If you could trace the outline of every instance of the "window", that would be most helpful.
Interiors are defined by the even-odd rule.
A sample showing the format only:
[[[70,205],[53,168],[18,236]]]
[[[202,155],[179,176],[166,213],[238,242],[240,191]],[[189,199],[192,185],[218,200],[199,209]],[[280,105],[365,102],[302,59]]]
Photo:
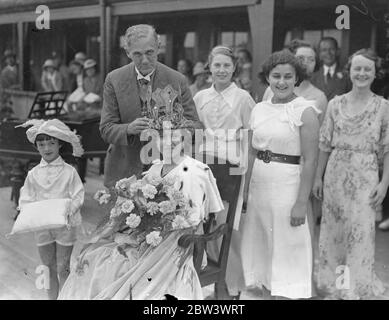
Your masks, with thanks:
[[[220,43],[223,45],[231,47],[233,50],[239,47],[242,47],[247,48],[248,46],[248,39],[249,37],[248,32],[238,32],[230,31],[228,32],[221,32],[220,39]]]

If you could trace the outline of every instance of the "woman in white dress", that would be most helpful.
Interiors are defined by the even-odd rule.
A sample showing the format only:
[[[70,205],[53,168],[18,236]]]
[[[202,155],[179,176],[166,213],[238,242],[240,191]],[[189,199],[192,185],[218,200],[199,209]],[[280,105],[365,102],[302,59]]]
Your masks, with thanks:
[[[315,103],[295,95],[294,89],[304,77],[304,70],[296,57],[288,51],[284,50],[272,54],[263,65],[263,77],[269,84],[275,96],[270,100],[259,103],[253,109],[250,121],[252,135],[249,165],[250,182],[245,184],[245,192],[248,196],[246,216],[242,230],[242,261],[246,287],[263,287],[265,293],[278,297],[284,297],[294,299],[312,297],[312,247],[310,234],[306,219],[316,163],[319,125]],[[300,165],[300,157],[304,157],[304,162]]]
[[[236,59],[231,49],[223,46],[216,46],[210,53],[208,62],[213,81],[212,86],[199,92],[194,96],[194,100],[200,120],[205,125],[205,143],[201,145],[200,153],[207,155],[207,161],[217,180],[218,189],[222,193],[227,188],[234,188],[234,186],[224,182],[224,177],[233,174],[242,175],[247,167],[247,139],[244,141],[243,129],[249,129],[249,122],[251,111],[255,103],[248,92],[239,88],[232,80],[236,67]],[[241,189],[239,193],[233,233],[231,241],[230,251],[228,259],[226,280],[229,294],[236,297],[243,286],[243,278],[239,252],[240,234],[238,230],[243,201],[244,175],[241,181]],[[216,260],[219,249],[214,244],[208,246],[208,254]],[[225,204],[226,209],[217,218],[217,223],[225,223],[228,208]],[[209,163],[210,158],[213,163]]]

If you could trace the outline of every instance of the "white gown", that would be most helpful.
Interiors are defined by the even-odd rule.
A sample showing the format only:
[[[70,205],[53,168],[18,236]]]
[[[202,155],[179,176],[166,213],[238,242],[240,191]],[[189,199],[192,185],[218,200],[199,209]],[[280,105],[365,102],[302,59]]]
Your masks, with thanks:
[[[281,296],[289,298],[308,298],[312,296],[311,280],[312,268],[312,249],[310,233],[307,222],[303,226],[295,227],[290,226],[290,213],[297,197],[300,181],[301,165],[275,162],[265,163],[257,158],[254,163],[249,188],[247,211],[242,231],[242,262],[246,287],[263,286],[270,290],[272,296]],[[301,115],[306,108],[313,106],[312,102],[300,97],[286,104],[273,104],[269,101],[265,101],[256,105],[252,112],[250,123],[253,133],[252,146],[258,150],[271,150],[272,152],[290,155],[300,155],[300,137]]]

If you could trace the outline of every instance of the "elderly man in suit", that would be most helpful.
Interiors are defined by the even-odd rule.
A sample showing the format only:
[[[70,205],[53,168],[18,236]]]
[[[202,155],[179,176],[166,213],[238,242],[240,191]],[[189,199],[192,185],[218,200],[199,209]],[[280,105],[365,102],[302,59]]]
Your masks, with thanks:
[[[128,28],[125,34],[125,51],[132,62],[120,68],[114,70],[107,75],[104,86],[103,99],[103,106],[101,115],[100,128],[101,136],[109,144],[105,165],[105,175],[104,184],[108,187],[113,186],[117,180],[142,172],[144,165],[140,158],[140,152],[143,144],[140,140],[140,134],[143,130],[148,128],[148,119],[142,115],[142,108],[145,104],[142,93],[171,85],[179,94],[179,98],[184,110],[184,116],[189,120],[194,121],[194,128],[203,128],[198,116],[192,97],[184,76],[176,71],[158,62],[157,57],[159,46],[158,36],[154,28],[149,25],[136,25]]]
[[[319,58],[322,64],[319,70],[315,72],[312,76],[311,80],[312,84],[324,92],[329,102],[335,95],[340,95],[347,92],[351,89],[351,84],[347,76],[341,69],[337,62],[339,54],[338,44],[335,38],[329,37],[325,37],[320,40],[319,45]]]

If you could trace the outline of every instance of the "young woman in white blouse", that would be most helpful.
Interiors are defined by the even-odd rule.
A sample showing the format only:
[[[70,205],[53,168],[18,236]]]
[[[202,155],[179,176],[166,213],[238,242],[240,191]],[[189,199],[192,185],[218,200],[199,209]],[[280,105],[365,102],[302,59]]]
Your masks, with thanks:
[[[194,100],[200,120],[206,128],[204,142],[200,148],[200,152],[206,156],[207,163],[216,178],[218,187],[221,195],[226,188],[233,188],[234,186],[224,183],[223,178],[230,174],[236,174],[239,170],[240,174],[244,174],[247,160],[247,142],[244,138],[243,129],[248,129],[251,111],[255,103],[248,92],[240,88],[232,81],[236,66],[236,59],[231,49],[224,46],[216,46],[209,54],[208,62],[213,81],[212,86],[199,92],[194,96]],[[243,188],[241,187],[238,202],[232,239],[226,278],[228,289],[230,295],[238,295],[243,283],[243,279],[238,249],[240,240],[240,235],[238,230],[243,201]],[[226,205],[224,215],[218,215],[217,222],[224,222],[228,208]],[[212,256],[215,248],[209,248],[208,253]],[[241,186],[244,186],[244,177],[241,182]],[[214,162],[209,164],[210,160]]]

